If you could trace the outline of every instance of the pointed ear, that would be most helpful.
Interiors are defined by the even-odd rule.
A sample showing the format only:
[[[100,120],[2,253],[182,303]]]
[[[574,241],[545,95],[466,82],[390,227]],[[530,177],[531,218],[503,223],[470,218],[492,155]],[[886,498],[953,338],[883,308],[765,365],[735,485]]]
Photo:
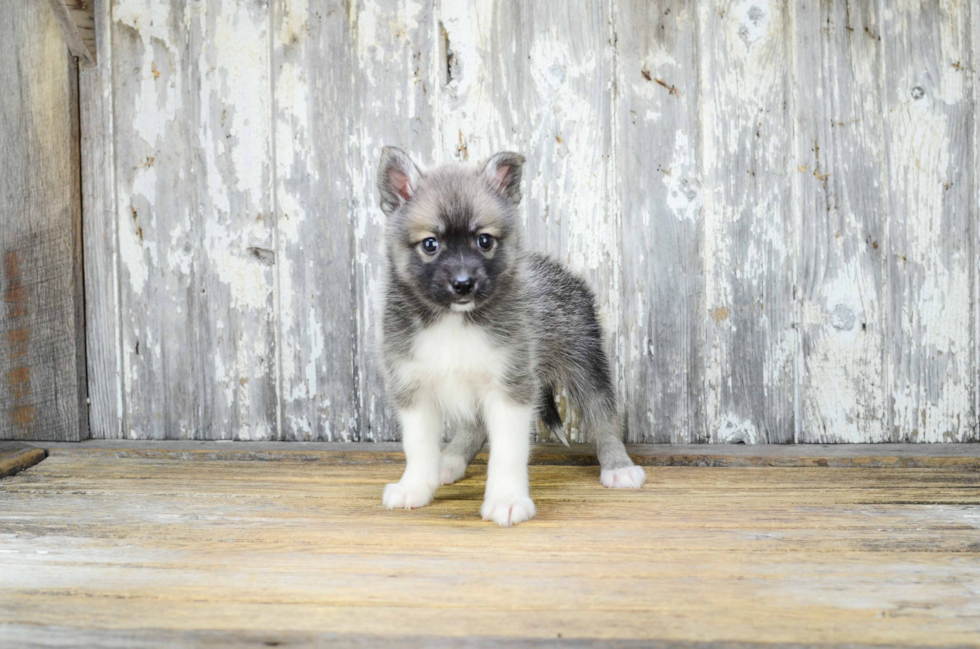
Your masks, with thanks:
[[[380,194],[382,211],[388,216],[406,203],[413,197],[419,186],[421,174],[416,166],[405,152],[395,147],[387,146],[383,148],[377,174],[377,182]]]
[[[513,152],[500,152],[491,157],[484,165],[482,171],[496,193],[516,205],[520,203],[521,197],[520,187],[522,176],[522,171],[525,160],[524,156]]]

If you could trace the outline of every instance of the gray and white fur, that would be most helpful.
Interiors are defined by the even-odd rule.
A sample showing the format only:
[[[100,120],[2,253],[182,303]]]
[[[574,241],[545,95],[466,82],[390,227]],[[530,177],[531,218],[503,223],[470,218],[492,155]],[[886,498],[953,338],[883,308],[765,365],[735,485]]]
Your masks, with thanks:
[[[449,165],[423,172],[399,149],[387,147],[383,150],[377,176],[382,208],[386,215],[387,281],[383,319],[383,357],[387,392],[400,421],[407,464],[401,481],[385,486],[383,501],[387,508],[415,508],[429,504],[439,484],[450,484],[462,478],[469,463],[488,440],[490,452],[482,517],[505,526],[528,520],[536,514],[527,483],[531,433],[538,417],[557,433],[562,423],[554,404],[554,390],[561,385],[580,412],[582,426],[594,442],[601,469],[600,482],[607,487],[640,488],[645,481],[645,471],[632,463],[623,445],[615,391],[592,292],[583,280],[555,261],[526,250],[518,209],[524,157],[512,152],[497,153],[481,166]],[[440,451],[441,431],[447,417],[456,431],[445,451]]]

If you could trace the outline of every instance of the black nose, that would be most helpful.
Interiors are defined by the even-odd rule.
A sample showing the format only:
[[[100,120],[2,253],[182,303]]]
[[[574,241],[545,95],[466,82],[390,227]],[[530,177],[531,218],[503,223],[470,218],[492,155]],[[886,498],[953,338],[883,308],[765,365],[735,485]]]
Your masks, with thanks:
[[[474,280],[468,276],[458,276],[452,280],[452,287],[455,293],[462,296],[469,294],[474,288]]]

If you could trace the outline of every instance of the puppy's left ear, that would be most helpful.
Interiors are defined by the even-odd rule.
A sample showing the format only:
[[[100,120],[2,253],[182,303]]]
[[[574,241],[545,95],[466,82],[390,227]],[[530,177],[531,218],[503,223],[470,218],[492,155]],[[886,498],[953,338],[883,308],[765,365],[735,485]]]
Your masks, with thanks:
[[[483,166],[482,171],[496,193],[516,205],[520,203],[521,197],[520,187],[522,176],[522,171],[525,160],[524,156],[513,152],[500,152],[491,157]]]
[[[415,164],[405,152],[395,147],[387,146],[383,148],[377,174],[377,182],[380,194],[382,211],[388,216],[407,202],[411,200],[418,188],[421,177],[421,173]]]

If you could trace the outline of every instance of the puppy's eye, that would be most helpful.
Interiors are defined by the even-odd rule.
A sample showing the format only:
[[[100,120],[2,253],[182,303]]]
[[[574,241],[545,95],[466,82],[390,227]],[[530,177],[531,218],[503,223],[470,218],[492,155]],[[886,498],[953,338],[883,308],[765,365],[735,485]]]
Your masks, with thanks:
[[[421,243],[422,250],[427,254],[432,255],[436,253],[438,249],[439,245],[438,241],[435,237],[431,237],[424,239]]]
[[[478,246],[483,250],[489,250],[492,248],[494,239],[491,234],[483,233],[478,236],[477,241]]]

